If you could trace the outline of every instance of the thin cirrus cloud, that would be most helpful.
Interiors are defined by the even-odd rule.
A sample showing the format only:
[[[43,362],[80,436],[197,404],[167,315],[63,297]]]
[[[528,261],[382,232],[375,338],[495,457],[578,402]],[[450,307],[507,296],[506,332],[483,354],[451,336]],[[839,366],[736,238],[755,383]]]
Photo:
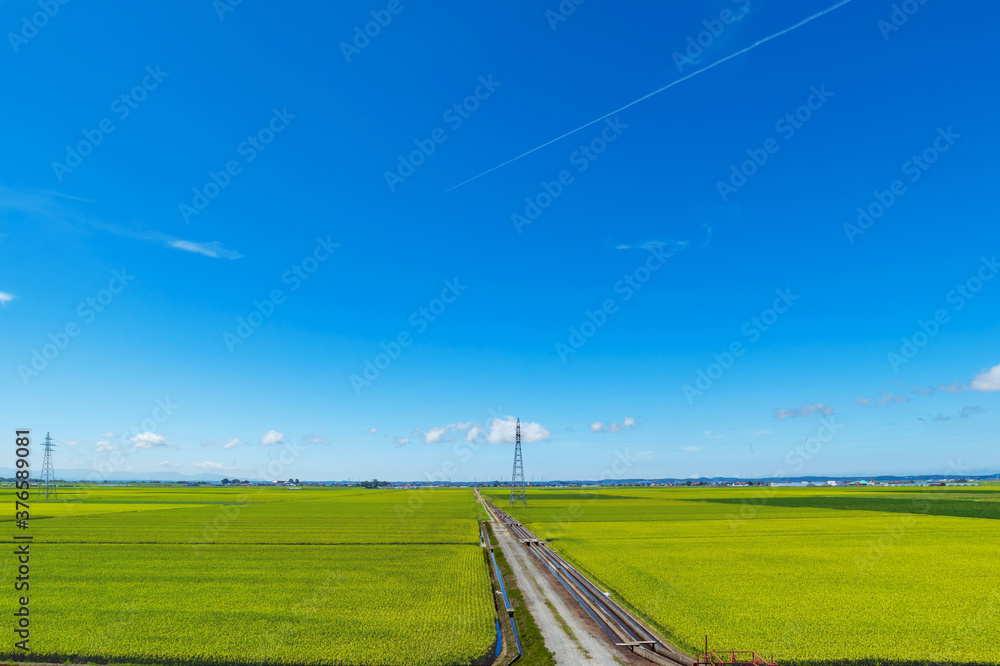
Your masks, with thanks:
[[[0,291],[0,304],[5,305],[13,300],[17,297],[7,292]]]
[[[471,422],[458,422],[442,426],[437,426],[429,428],[426,432],[421,433],[419,428],[415,428],[412,434],[415,437],[419,436],[425,444],[435,444],[452,440],[447,436],[449,432],[459,431],[469,431],[479,427]],[[466,437],[467,441],[474,441],[475,437],[470,438],[467,432]]]
[[[235,468],[213,461],[203,461],[205,462],[194,463],[194,467],[206,471],[225,471],[234,469]]]
[[[651,251],[658,251],[667,255],[672,255],[688,248],[689,242],[684,240],[671,240],[661,241],[657,240],[647,241],[637,245],[621,244],[615,247],[619,250],[640,249]]]
[[[303,439],[306,443],[327,445],[331,444],[329,438],[324,432],[313,432],[315,433],[310,433],[304,436]]]
[[[176,239],[167,241],[168,247],[198,254],[214,258],[221,258],[233,260],[241,258],[243,255],[236,251],[226,249],[218,242],[203,242],[201,243],[179,239]]]
[[[911,401],[911,398],[905,394],[895,394],[888,390],[879,392],[879,397],[875,398],[862,397],[860,396],[853,399],[852,403],[864,406],[877,407],[882,407],[892,404],[903,404]],[[917,386],[916,392],[921,395],[930,395],[935,389],[920,389]]]
[[[793,408],[788,409],[784,408],[774,408],[774,417],[779,421],[783,421],[789,418],[794,418],[807,416],[815,414],[828,415],[833,414],[833,407],[822,403],[808,404]]]
[[[605,426],[601,421],[596,421],[589,426],[590,430],[593,432],[616,432],[627,429],[633,429],[638,427],[634,417],[625,417],[622,423],[612,422]]]
[[[220,242],[199,242],[181,239],[156,231],[143,229],[135,226],[131,227],[95,219],[91,213],[82,211],[72,204],[67,204],[63,199],[93,203],[92,201],[48,191],[28,192],[20,192],[0,187],[0,208],[13,209],[37,219],[42,218],[61,224],[69,222],[87,226],[109,234],[155,244],[168,248],[194,253],[211,258],[232,259],[242,258],[242,254],[237,251],[224,248]]]

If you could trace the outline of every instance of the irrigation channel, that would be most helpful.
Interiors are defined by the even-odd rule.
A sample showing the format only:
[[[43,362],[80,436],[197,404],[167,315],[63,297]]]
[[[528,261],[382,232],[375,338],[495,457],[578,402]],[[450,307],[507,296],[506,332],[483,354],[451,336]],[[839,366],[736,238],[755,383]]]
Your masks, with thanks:
[[[494,519],[504,524],[548,570],[615,644],[627,648],[637,655],[662,666],[694,666],[695,661],[692,657],[682,653],[658,637],[600,590],[582,574],[570,565],[545,543],[507,513],[491,505],[480,496],[480,500]]]
[[[516,625],[514,615],[514,610],[508,596],[505,584],[494,553],[494,549],[484,523],[480,524],[481,537],[481,541],[484,547],[488,549],[493,571],[501,593],[509,620],[512,633],[518,649],[518,655],[508,662],[508,666],[518,659],[523,655],[523,648]],[[502,645],[502,635],[500,631],[499,617],[497,622],[498,638],[498,644],[495,659],[499,658]]]

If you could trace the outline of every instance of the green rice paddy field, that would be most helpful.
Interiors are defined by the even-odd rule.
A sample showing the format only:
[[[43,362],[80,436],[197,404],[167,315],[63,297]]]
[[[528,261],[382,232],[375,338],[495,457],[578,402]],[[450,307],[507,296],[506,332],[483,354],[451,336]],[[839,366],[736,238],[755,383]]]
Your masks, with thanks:
[[[509,509],[505,489],[488,490],[494,500],[665,635],[693,654],[703,646],[706,633],[713,648],[751,649],[780,658],[781,663],[1000,663],[1000,486],[934,488],[643,488],[559,490],[528,490],[528,507]]]
[[[496,614],[488,571],[479,542],[477,505],[471,489],[437,490],[419,495],[403,490],[248,488],[197,488],[138,487],[62,490],[58,501],[32,500],[30,530],[32,535],[30,584],[31,654],[15,650],[11,619],[0,656],[54,662],[363,664],[468,663],[493,654]],[[3,590],[0,610],[5,618],[14,618],[16,564],[12,546],[1,564]],[[16,531],[10,518],[6,519],[9,534]]]

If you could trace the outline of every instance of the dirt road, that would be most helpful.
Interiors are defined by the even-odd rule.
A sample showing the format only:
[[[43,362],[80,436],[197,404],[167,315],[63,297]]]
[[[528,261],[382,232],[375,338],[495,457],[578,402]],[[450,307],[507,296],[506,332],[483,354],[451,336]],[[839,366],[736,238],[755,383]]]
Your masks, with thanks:
[[[596,666],[611,666],[632,663],[631,655],[624,656],[608,643],[607,637],[602,634],[594,635],[601,630],[591,620],[580,617],[582,613],[568,607],[564,599],[565,591],[542,569],[542,565],[511,533],[505,525],[495,520],[490,522],[505,558],[510,566],[530,612],[538,625],[546,646],[552,651],[558,664],[565,665],[586,664]]]

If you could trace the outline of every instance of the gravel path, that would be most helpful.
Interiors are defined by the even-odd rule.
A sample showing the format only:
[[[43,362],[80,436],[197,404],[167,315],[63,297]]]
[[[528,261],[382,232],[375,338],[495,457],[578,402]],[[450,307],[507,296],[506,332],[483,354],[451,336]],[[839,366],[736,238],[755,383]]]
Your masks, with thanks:
[[[568,608],[564,600],[565,590],[542,568],[542,564],[515,538],[505,525],[494,520],[491,524],[505,558],[510,566],[530,612],[539,628],[547,648],[553,652],[557,663],[569,665],[584,664],[595,666],[615,666],[632,661],[620,655],[603,634],[595,635],[594,631],[601,631],[594,625],[593,631],[573,609]],[[574,637],[569,635],[562,625],[560,619],[568,626]]]

